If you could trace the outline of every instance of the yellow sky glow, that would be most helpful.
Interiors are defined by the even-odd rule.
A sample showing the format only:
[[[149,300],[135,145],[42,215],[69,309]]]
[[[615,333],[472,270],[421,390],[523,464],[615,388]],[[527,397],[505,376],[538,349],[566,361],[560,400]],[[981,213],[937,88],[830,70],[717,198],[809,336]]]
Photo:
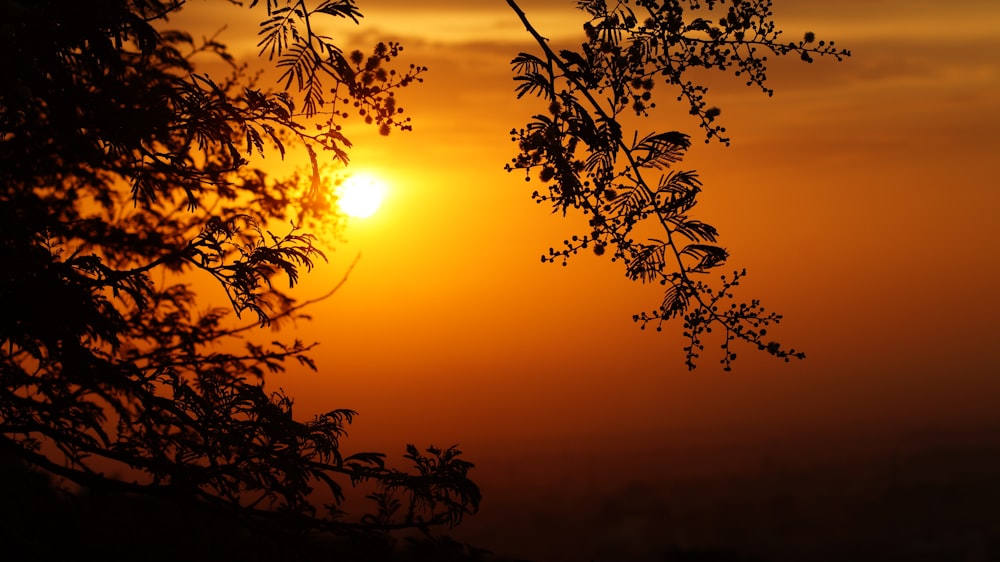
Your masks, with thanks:
[[[503,2],[437,12],[413,26],[414,11],[373,2],[364,25],[409,32],[403,62],[430,66],[423,83],[398,94],[415,131],[382,138],[372,129],[348,122],[353,166],[388,166],[407,182],[394,193],[394,215],[377,230],[350,232],[343,256],[365,254],[340,297],[323,305],[331,311],[317,325],[340,396],[366,413],[365,427],[388,432],[400,416],[420,418],[429,435],[454,435],[456,424],[469,430],[455,439],[511,438],[523,430],[537,436],[692,427],[803,427],[811,423],[846,426],[875,418],[901,425],[931,414],[948,420],[981,412],[1000,389],[987,372],[1000,372],[997,356],[981,345],[1000,336],[995,325],[981,320],[1000,309],[1000,299],[991,288],[992,262],[974,257],[1000,254],[993,212],[1000,200],[989,179],[1000,144],[1000,72],[996,42],[963,35],[962,29],[941,29],[929,44],[926,31],[943,18],[935,4],[895,1],[907,30],[883,20],[891,33],[842,41],[856,22],[870,18],[869,3],[776,3],[776,8],[856,53],[846,63],[774,61],[769,77],[777,91],[773,99],[716,75],[710,92],[735,142],[730,148],[697,143],[681,167],[698,170],[706,186],[695,215],[718,226],[733,265],[750,269],[746,289],[786,316],[774,333],[808,351],[808,360],[787,366],[744,350],[736,368],[740,376],[722,378],[711,358],[694,374],[685,373],[676,329],[654,337],[633,325],[630,314],[656,306],[657,290],[629,283],[616,265],[585,255],[565,268],[538,263],[545,249],[580,230],[579,218],[562,219],[530,201],[535,184],[501,169],[516,150],[506,131],[525,124],[537,107],[514,97],[509,62],[516,52],[532,47],[515,25],[506,40],[447,42],[438,39],[476,17],[483,27],[514,20]],[[660,84],[661,113],[646,127],[698,131]],[[928,299],[957,280],[978,296],[975,306],[929,306]],[[568,402],[572,408],[498,425],[489,421],[515,405],[526,413]],[[616,406],[614,421],[588,415],[602,403]],[[562,9],[567,21],[578,16],[571,6]],[[375,312],[386,307],[393,311],[389,319]],[[557,35],[540,22],[540,33]],[[885,1],[878,13],[893,13]]]

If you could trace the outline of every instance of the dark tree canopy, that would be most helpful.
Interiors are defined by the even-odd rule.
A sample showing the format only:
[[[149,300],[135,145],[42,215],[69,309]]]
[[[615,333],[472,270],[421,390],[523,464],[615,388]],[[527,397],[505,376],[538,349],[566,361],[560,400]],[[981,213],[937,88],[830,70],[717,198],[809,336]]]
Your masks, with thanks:
[[[323,257],[306,228],[335,211],[317,185],[321,159],[346,161],[349,144],[338,123],[356,111],[384,132],[407,127],[394,92],[420,79],[423,67],[392,68],[400,46],[381,42],[368,53],[342,53],[330,38],[314,35],[310,23],[319,18],[359,18],[352,1],[251,3],[262,17],[261,54],[283,71],[281,88],[261,87],[245,68],[234,64],[224,80],[199,73],[195,63],[202,56],[233,62],[223,45],[170,30],[168,17],[184,2],[149,0],[27,0],[0,3],[3,84],[0,89],[0,306],[0,449],[51,473],[85,486],[188,498],[259,519],[284,517],[321,530],[385,529],[457,523],[478,506],[480,495],[457,448],[408,449],[405,455],[415,466],[409,473],[386,466],[382,453],[344,453],[340,442],[355,412],[335,409],[304,422],[294,418],[292,397],[264,385],[265,376],[284,370],[287,362],[315,369],[305,341],[261,343],[245,336],[258,325],[277,324],[302,314],[302,306],[282,291]],[[313,172],[278,180],[249,164],[254,155],[282,154],[290,144],[308,149]],[[346,488],[367,482],[375,503],[372,515],[347,517],[338,509]],[[189,281],[197,276],[215,280],[229,298],[229,305],[204,309]],[[316,489],[332,500],[325,506],[314,505]],[[231,309],[251,323],[232,323],[227,314]]]
[[[260,14],[260,55],[280,76],[277,84],[258,84],[257,75],[235,62],[223,44],[171,29],[169,17],[185,6],[183,0],[4,0],[0,13],[0,265],[0,452],[85,487],[193,501],[253,521],[344,534],[456,524],[480,505],[480,491],[468,477],[471,467],[456,448],[407,448],[408,472],[386,466],[383,453],[344,453],[341,441],[355,412],[339,408],[303,421],[293,415],[293,399],[264,381],[290,364],[315,369],[306,341],[256,343],[253,330],[304,316],[304,306],[284,291],[323,258],[312,229],[336,213],[333,200],[318,186],[324,165],[347,164],[350,145],[340,123],[358,117],[384,133],[411,128],[396,98],[397,91],[421,80],[423,66],[399,67],[400,44],[379,43],[366,52],[346,52],[313,29],[319,17],[356,22],[362,16],[353,0],[254,0],[243,6]],[[625,264],[630,279],[663,284],[666,296],[658,309],[635,316],[642,325],[683,318],[690,368],[703,348],[701,336],[715,326],[724,332],[725,367],[736,357],[729,343],[740,339],[785,359],[803,354],[768,341],[766,327],[781,318],[754,301],[727,305],[744,272],[737,272],[715,289],[701,279],[726,261],[714,227],[688,216],[702,185],[694,172],[676,169],[691,141],[684,133],[625,131],[626,117],[646,116],[658,82],[675,89],[709,137],[727,141],[703,88],[685,78],[691,68],[727,69],[766,91],[764,53],[843,57],[848,54],[812,37],[781,44],[766,0],[578,1],[589,17],[580,49],[554,51],[514,0],[507,1],[540,49],[514,58],[517,97],[538,95],[548,108],[513,134],[521,152],[509,166],[535,176],[546,186],[534,196],[560,212],[582,211],[588,228],[542,259],[561,262],[585,247]],[[286,178],[271,177],[252,162],[294,148],[306,150],[309,170]],[[198,277],[215,282],[229,299],[225,306],[203,307],[190,280]],[[372,513],[348,515],[340,510],[347,491],[357,486],[373,501]],[[210,60],[228,62],[232,73],[224,79],[201,72],[197,65]],[[317,506],[317,491],[332,499]]]

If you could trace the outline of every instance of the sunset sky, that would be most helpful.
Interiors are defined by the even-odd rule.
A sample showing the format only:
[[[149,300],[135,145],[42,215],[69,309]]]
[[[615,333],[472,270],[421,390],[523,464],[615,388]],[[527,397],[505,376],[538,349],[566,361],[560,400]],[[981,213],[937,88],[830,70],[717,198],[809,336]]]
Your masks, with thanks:
[[[389,184],[389,194],[378,214],[350,224],[329,263],[310,275],[297,294],[309,299],[336,284],[357,252],[363,255],[343,289],[313,310],[314,321],[299,326],[299,337],[317,340],[320,372],[271,382],[291,391],[303,413],[344,406],[362,412],[352,430],[355,446],[397,451],[407,442],[461,445],[487,481],[544,447],[554,467],[570,467],[609,448],[641,451],[682,443],[725,445],[739,440],[868,436],[941,426],[977,427],[1000,423],[1000,139],[1000,4],[992,0],[929,1],[925,0],[775,0],[774,16],[790,41],[808,30],[853,52],[847,61],[775,61],[768,75],[774,98],[715,76],[709,102],[718,105],[734,144],[729,147],[696,143],[681,167],[698,171],[706,187],[695,215],[717,226],[732,257],[723,271],[746,267],[750,275],[741,292],[786,316],[774,332],[780,340],[808,353],[807,360],[786,364],[743,347],[733,372],[723,373],[711,341],[697,371],[685,370],[679,324],[666,326],[663,333],[641,332],[630,316],[658,305],[659,291],[627,281],[620,265],[585,254],[563,267],[539,262],[546,248],[583,229],[578,218],[553,215],[529,198],[539,184],[502,170],[516,150],[507,132],[526,123],[534,107],[514,99],[509,60],[532,44],[503,0],[359,1],[367,18],[344,38],[346,46],[393,38],[406,46],[401,62],[427,65],[425,82],[398,94],[415,131],[379,137],[376,130],[350,127],[352,166],[379,174]],[[578,42],[580,15],[570,1],[522,1],[539,31],[554,41]],[[700,133],[660,83],[660,111],[647,128]],[[220,38],[241,55],[253,56],[253,13],[248,26],[233,20]]]

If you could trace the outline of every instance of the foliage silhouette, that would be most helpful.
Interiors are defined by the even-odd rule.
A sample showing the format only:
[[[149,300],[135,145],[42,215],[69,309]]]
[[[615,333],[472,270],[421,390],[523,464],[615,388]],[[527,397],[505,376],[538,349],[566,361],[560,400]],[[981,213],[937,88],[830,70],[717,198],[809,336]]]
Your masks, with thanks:
[[[96,489],[69,494],[55,487],[43,474],[0,452],[0,534],[5,559],[60,562],[68,559],[133,560],[138,557],[152,562],[237,560],[251,562],[344,560],[349,562],[408,561],[437,561],[504,560],[444,536],[411,534],[394,546],[376,535],[346,535],[310,532],[303,528],[263,533],[207,506],[196,503]]]
[[[781,359],[804,358],[805,354],[768,339],[768,327],[781,321],[781,316],[764,308],[758,299],[736,303],[734,293],[747,271],[735,271],[714,287],[701,277],[725,264],[729,252],[717,244],[717,229],[689,215],[703,186],[696,173],[675,168],[691,145],[689,135],[675,131],[641,133],[639,126],[628,132],[629,124],[651,115],[657,81],[679,91],[676,101],[687,103],[709,142],[712,138],[728,144],[725,128],[718,124],[719,109],[706,103],[707,88],[687,77],[697,69],[729,70],[769,95],[773,92],[766,85],[767,55],[797,55],[808,63],[816,56],[830,56],[839,60],[851,54],[808,33],[798,42],[781,43],[768,0],[579,0],[576,5],[588,15],[580,50],[555,50],[535,28],[515,0],[507,0],[539,47],[540,54],[522,53],[512,60],[518,98],[535,95],[547,103],[547,113],[536,114],[525,127],[510,131],[521,152],[506,166],[509,171],[524,170],[528,181],[534,173],[546,187],[533,193],[535,201],[551,205],[554,212],[580,211],[587,220],[586,230],[548,251],[541,261],[566,263],[570,256],[586,248],[624,264],[630,280],[664,285],[664,296],[658,308],[633,316],[642,328],[682,318],[687,368],[693,369],[705,348],[704,337],[715,328],[723,332],[721,364],[728,372],[737,356],[733,343],[740,340]]]
[[[122,493],[180,502],[232,516],[255,530],[296,533],[323,532],[362,544],[391,545],[390,531],[454,525],[479,508],[480,493],[458,448],[407,446],[408,472],[387,466],[382,452],[344,453],[341,441],[356,412],[338,408],[302,422],[293,415],[293,400],[280,389],[265,388],[265,379],[292,364],[315,370],[306,341],[260,343],[257,328],[279,328],[306,315],[308,302],[298,302],[278,285],[294,286],[323,256],[313,232],[336,215],[335,202],[321,187],[321,171],[329,162],[346,165],[351,144],[340,124],[355,115],[385,134],[411,128],[394,94],[423,78],[424,67],[396,68],[401,45],[387,42],[347,54],[313,24],[320,18],[357,22],[362,15],[353,0],[253,0],[245,7],[261,14],[259,54],[276,68],[280,90],[268,90],[214,38],[197,41],[185,32],[166,28],[184,0],[13,0],[0,3],[0,72],[0,264],[0,451],[92,491]],[[626,117],[647,116],[657,75],[676,88],[710,138],[728,142],[702,87],[682,78],[693,67],[730,69],[766,91],[763,49],[779,54],[848,56],[810,35],[798,43],[779,44],[768,1],[635,1],[645,20],[641,23],[628,2],[578,1],[590,17],[581,51],[553,50],[514,0],[507,1],[542,51],[514,58],[518,97],[541,96],[549,109],[513,134],[522,151],[508,167],[536,173],[548,188],[534,195],[557,211],[579,210],[588,216],[588,230],[542,258],[562,262],[585,247],[624,263],[629,279],[665,285],[661,307],[635,317],[642,325],[683,318],[691,369],[703,348],[702,336],[716,326],[725,332],[723,365],[728,369],[736,356],[729,344],[740,339],[785,359],[803,355],[766,340],[766,327],[781,320],[754,300],[725,307],[744,274],[738,271],[715,289],[694,277],[718,268],[727,258],[715,228],[688,216],[702,185],[695,173],[675,169],[691,142],[682,132],[625,133]],[[311,165],[287,178],[272,178],[254,163],[261,157],[286,154],[293,146],[305,151]],[[191,280],[195,275],[213,282],[230,306],[203,308]],[[368,495],[373,512],[350,517],[342,510],[349,490]],[[198,70],[206,62],[229,64],[230,74],[221,79]],[[719,23],[697,16],[703,8],[729,7]],[[650,222],[663,236],[639,240]]]
[[[0,450],[86,488],[192,500],[265,529],[308,529],[346,535],[384,535],[391,530],[456,524],[479,507],[480,491],[467,475],[472,466],[456,448],[406,448],[413,472],[387,467],[382,453],[344,453],[341,441],[355,412],[338,408],[302,422],[293,416],[293,400],[280,389],[265,388],[264,379],[291,364],[316,369],[308,353],[313,345],[301,341],[260,343],[253,329],[305,317],[303,306],[279,288],[284,281],[291,287],[323,257],[310,230],[336,216],[334,202],[319,186],[323,159],[347,163],[350,142],[341,131],[341,122],[355,112],[384,133],[410,127],[395,99],[396,91],[420,80],[424,67],[394,68],[400,45],[380,42],[368,53],[343,53],[330,38],[314,33],[316,18],[356,20],[361,16],[352,0],[251,2],[248,8],[261,12],[260,51],[282,71],[283,90],[268,91],[213,38],[197,42],[188,33],[165,29],[184,2],[171,0],[106,0],[84,3],[62,0],[5,1],[0,7],[3,84],[0,88],[0,264]],[[277,180],[252,164],[252,159],[285,152],[292,145],[304,148],[312,164],[307,171]],[[227,308],[202,308],[191,282],[198,274],[222,288],[238,318],[250,313],[255,322],[241,325],[227,318]],[[373,498],[372,514],[350,518],[341,510],[348,488]],[[221,80],[198,71],[198,62],[227,62],[232,74]]]

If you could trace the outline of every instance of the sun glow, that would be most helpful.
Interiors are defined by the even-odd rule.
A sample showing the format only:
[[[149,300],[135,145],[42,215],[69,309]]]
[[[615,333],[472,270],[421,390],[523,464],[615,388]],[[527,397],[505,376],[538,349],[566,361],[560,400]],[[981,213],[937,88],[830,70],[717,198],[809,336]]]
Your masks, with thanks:
[[[384,181],[372,174],[364,172],[358,172],[347,177],[336,189],[337,203],[340,210],[351,217],[360,218],[367,218],[378,210],[386,193],[386,186]]]

